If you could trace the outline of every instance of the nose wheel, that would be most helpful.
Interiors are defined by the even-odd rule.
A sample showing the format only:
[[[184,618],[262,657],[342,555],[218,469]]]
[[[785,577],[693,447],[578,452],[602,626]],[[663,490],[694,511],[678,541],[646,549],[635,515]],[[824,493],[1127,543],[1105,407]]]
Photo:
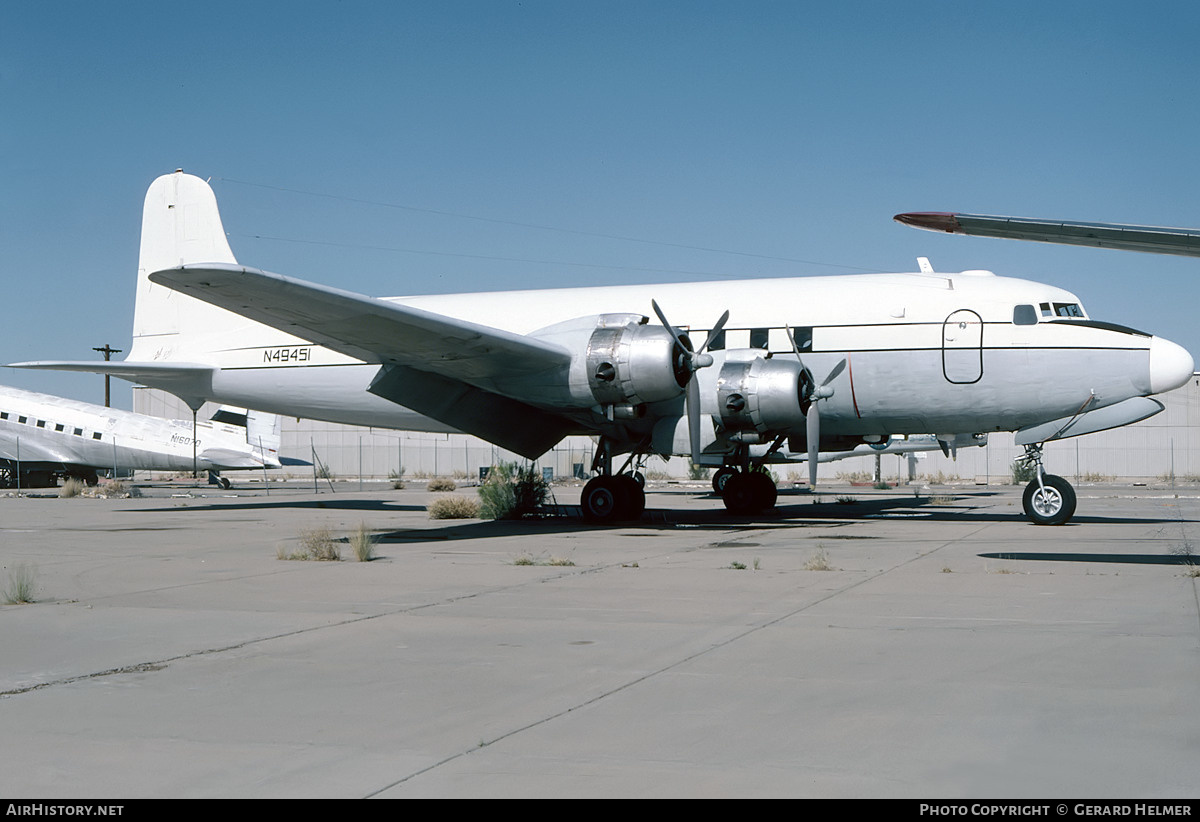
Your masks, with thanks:
[[[1033,523],[1040,525],[1060,525],[1070,520],[1076,509],[1076,495],[1071,485],[1063,478],[1055,475],[1043,474],[1040,480],[1036,478],[1027,485],[1023,495],[1023,505],[1025,513]]]
[[[1035,478],[1027,485],[1023,494],[1023,508],[1026,515],[1035,525],[1061,525],[1070,520],[1075,512],[1077,499],[1073,487],[1062,477],[1045,473],[1042,464],[1042,444],[1026,445],[1026,452],[1021,461],[1036,468]]]

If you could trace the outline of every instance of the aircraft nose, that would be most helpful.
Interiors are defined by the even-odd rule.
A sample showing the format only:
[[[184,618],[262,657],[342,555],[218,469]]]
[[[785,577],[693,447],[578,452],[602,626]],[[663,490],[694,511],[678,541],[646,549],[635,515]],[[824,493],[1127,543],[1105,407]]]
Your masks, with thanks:
[[[1194,361],[1190,353],[1179,345],[1158,337],[1153,337],[1150,344],[1149,367],[1151,394],[1156,394],[1175,389],[1185,384],[1194,373]]]

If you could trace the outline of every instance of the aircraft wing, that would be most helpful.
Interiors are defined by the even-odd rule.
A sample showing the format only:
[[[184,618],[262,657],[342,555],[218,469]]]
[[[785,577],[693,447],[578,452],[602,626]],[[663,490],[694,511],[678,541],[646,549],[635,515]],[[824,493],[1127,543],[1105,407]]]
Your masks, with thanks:
[[[152,273],[149,279],[204,301],[366,362],[403,365],[468,383],[519,374],[527,374],[569,364],[571,355],[563,348],[528,337],[367,296],[236,265],[210,265],[188,266]]]
[[[894,220],[910,226],[927,230],[976,236],[1005,238],[1187,256],[1200,256],[1200,230],[1102,223],[1076,222],[940,212],[914,212],[895,215]]]

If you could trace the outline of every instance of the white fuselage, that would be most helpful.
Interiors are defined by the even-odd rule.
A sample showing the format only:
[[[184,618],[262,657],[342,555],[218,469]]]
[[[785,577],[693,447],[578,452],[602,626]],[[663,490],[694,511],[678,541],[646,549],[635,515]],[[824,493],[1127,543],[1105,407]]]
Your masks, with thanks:
[[[99,469],[191,471],[195,455],[197,467],[202,470],[261,467],[265,459],[268,467],[278,467],[278,455],[267,449],[265,453],[247,443],[245,428],[209,421],[197,421],[194,431],[192,421],[162,419],[0,385],[0,459],[27,465],[86,466]]]
[[[730,310],[723,349],[713,351],[717,363],[698,372],[704,413],[716,413],[715,379],[725,356],[740,357],[752,353],[795,359],[787,328],[812,341],[801,349],[802,360],[820,382],[844,358],[846,366],[831,383],[834,394],[822,403],[823,433],[847,435],[1008,431],[1077,413],[1086,403],[1089,410],[1169,389],[1191,374],[1191,356],[1166,340],[1088,321],[1075,295],[1051,286],[978,272],[958,274],[890,274],[539,290],[390,298],[395,302],[523,335],[562,321],[605,312],[634,312],[652,316],[649,302],[656,299],[673,321],[699,342],[723,310]],[[206,337],[201,334],[142,341],[143,360],[155,344],[156,359],[209,363],[221,367],[213,375],[211,395],[221,401],[285,414],[354,424],[442,432],[448,427],[366,392],[380,365],[362,362],[245,319],[240,327]],[[1023,325],[1013,322],[1017,306],[1026,306]],[[525,384],[522,399],[536,405]],[[668,416],[672,409],[660,406],[655,416]],[[682,409],[682,397],[666,404]]]

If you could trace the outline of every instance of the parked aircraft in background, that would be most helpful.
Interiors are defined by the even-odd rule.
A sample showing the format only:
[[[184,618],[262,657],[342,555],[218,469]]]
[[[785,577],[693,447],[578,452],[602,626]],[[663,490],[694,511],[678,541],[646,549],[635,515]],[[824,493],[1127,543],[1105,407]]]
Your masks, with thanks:
[[[1062,289],[982,271],[910,273],[621,286],[391,298],[370,297],[241,266],[230,250],[212,190],[202,179],[177,171],[154,180],[145,200],[132,348],[125,362],[44,362],[19,365],[109,373],[174,393],[195,408],[208,399],[294,416],[399,429],[467,432],[533,459],[571,433],[598,437],[593,477],[580,498],[587,519],[603,522],[640,516],[646,500],[632,473],[651,455],[687,455],[696,464],[729,466],[722,498],[734,513],[755,513],[775,505],[776,486],[758,467],[786,448],[806,454],[813,483],[820,452],[848,450],[897,435],[934,432],[941,440],[1014,430],[1038,476],[1025,491],[1025,512],[1035,523],[1063,523],[1074,513],[1075,494],[1068,482],[1041,470],[1042,442],[1136,422],[1163,409],[1150,395],[1178,388],[1192,375],[1193,357],[1171,341],[1089,318],[1079,298]]]
[[[926,434],[912,434],[889,438],[879,442],[859,444],[851,450],[819,452],[817,463],[827,463],[850,458],[908,454],[941,450],[947,456],[956,455],[959,448],[986,446],[988,439],[987,434],[958,435],[940,438],[936,435]],[[751,448],[751,458],[764,456],[763,464],[790,464],[807,462],[807,454],[789,451],[785,446],[767,457],[765,448]],[[727,479],[738,471],[732,466],[722,466],[712,476],[713,489],[718,493],[722,493]]]
[[[893,218],[897,221],[917,228],[948,233],[1025,240],[1187,256],[1200,256],[1200,231],[1189,229],[1105,223],[1081,222],[939,212],[900,213]]]
[[[280,441],[278,416],[223,407],[208,421],[167,420],[0,385],[0,486],[23,488],[53,486],[59,478],[77,478],[94,485],[100,472],[134,470],[185,471],[204,470],[228,489],[229,480],[216,473],[228,469],[279,468],[281,463],[278,453]]]

